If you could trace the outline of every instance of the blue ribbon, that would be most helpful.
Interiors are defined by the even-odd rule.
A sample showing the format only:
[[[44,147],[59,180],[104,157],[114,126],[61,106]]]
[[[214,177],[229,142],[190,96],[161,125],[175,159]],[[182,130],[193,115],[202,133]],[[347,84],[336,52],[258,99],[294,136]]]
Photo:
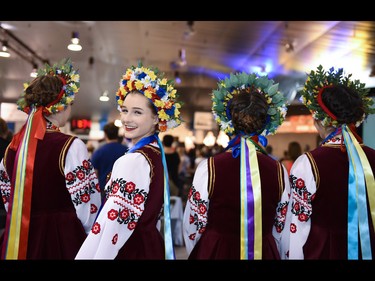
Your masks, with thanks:
[[[342,132],[349,160],[349,170],[348,213],[348,259],[358,259],[358,227],[359,229],[362,257],[364,259],[372,259],[370,236],[367,209],[366,188],[363,167],[357,150],[349,133],[350,129],[344,124],[342,127]]]

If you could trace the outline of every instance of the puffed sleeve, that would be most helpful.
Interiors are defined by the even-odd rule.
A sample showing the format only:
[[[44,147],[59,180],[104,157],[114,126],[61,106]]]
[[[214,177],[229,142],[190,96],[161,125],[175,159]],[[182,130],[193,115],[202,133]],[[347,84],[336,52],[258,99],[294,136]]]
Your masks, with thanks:
[[[276,242],[277,247],[279,252],[280,255],[281,253],[281,235],[283,231],[285,225],[287,210],[289,202],[290,194],[290,188],[289,175],[287,170],[283,164],[281,164],[283,171],[284,190],[277,207],[276,210],[276,216],[274,225],[272,231],[273,236]]]
[[[208,191],[208,164],[207,159],[203,159],[198,165],[194,174],[192,185],[189,190],[188,197],[185,208],[183,222],[183,232],[187,253],[190,254],[190,253],[199,240],[202,234],[205,230],[207,223],[207,214],[209,206]]]
[[[3,160],[1,160],[0,165],[0,189],[2,201],[4,205],[6,211],[8,212],[8,207],[10,198],[10,194],[11,184],[10,179],[8,175],[4,166]]]
[[[290,172],[290,190],[287,195],[283,196],[284,200],[289,196],[289,203],[286,204],[286,208],[285,225],[281,235],[281,245],[280,254],[282,259],[304,259],[303,247],[308,237],[311,227],[312,201],[314,198],[316,191],[316,184],[312,169],[311,164],[306,154],[303,154],[294,162]]]
[[[143,212],[148,195],[150,182],[150,166],[146,159],[142,154],[136,152],[127,154],[119,158],[114,164],[111,176],[106,186],[107,198],[91,230],[76,256],[76,259],[114,259],[117,255],[119,251],[129,238],[137,226],[137,223]]]
[[[86,232],[88,234],[94,222],[101,204],[101,196],[99,184],[94,168],[89,158],[87,147],[81,139],[76,138],[72,143],[67,153],[64,170],[65,176],[66,186],[70,194],[72,202],[76,210],[77,216],[80,220]]]

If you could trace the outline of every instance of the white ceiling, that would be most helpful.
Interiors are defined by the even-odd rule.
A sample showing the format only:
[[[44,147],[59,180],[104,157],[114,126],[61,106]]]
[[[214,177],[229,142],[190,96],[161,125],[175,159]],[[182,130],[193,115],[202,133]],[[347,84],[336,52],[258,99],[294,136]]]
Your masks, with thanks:
[[[192,121],[193,111],[210,111],[211,106],[210,95],[211,90],[216,87],[217,78],[224,78],[228,73],[238,71],[255,71],[266,70],[271,78],[280,83],[280,90],[292,100],[296,89],[300,86],[310,69],[314,69],[320,64],[328,68],[332,66],[344,68],[372,88],[375,78],[368,78],[371,69],[375,62],[375,22],[369,21],[195,21],[189,26],[188,21],[3,21],[0,25],[9,31],[0,30],[0,40],[7,39],[10,47],[11,58],[0,58],[0,102],[15,102],[19,97],[23,89],[23,82],[31,80],[29,74],[32,68],[30,61],[34,60],[41,67],[43,59],[53,63],[65,57],[71,57],[81,76],[81,88],[74,105],[72,116],[90,118],[94,120],[114,119],[119,115],[116,110],[115,95],[122,74],[129,65],[136,65],[140,59],[145,66],[152,65],[165,72],[168,78],[173,78],[175,71],[179,72],[183,82],[176,87],[184,104],[182,115],[187,122]],[[83,48],[82,52],[73,52],[66,49],[73,31],[78,31]],[[181,67],[178,63],[180,49],[186,49],[186,65]],[[109,93],[110,101],[105,103],[99,101],[99,97],[106,89]],[[294,50],[287,52],[284,46],[288,43],[293,44]],[[89,64],[92,57],[94,62]]]

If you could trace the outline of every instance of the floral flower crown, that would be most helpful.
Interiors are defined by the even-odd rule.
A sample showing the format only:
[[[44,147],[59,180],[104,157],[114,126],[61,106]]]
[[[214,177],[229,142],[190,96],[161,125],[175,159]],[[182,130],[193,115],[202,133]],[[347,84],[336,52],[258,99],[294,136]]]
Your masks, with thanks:
[[[160,132],[165,132],[166,130],[174,128],[181,124],[180,113],[181,103],[177,102],[176,97],[177,99],[176,89],[174,88],[173,81],[167,79],[161,75],[158,76],[158,68],[145,68],[140,63],[137,67],[132,66],[128,68],[120,81],[120,86],[116,94],[116,98],[118,106],[118,110],[121,111],[121,107],[125,99],[126,95],[133,91],[137,91],[141,93],[151,101],[156,109],[159,120],[158,128]]]
[[[255,73],[249,74],[243,73],[230,74],[230,77],[219,81],[218,85],[218,89],[213,91],[212,96],[212,111],[215,119],[222,131],[231,136],[235,131],[232,123],[231,116],[228,116],[227,107],[233,96],[239,93],[241,89],[249,88],[253,88],[265,96],[269,107],[267,113],[268,117],[268,121],[264,129],[260,134],[261,135],[266,136],[270,134],[275,134],[278,127],[282,124],[286,117],[287,107],[286,100],[282,94],[278,90],[278,84],[274,84],[273,80],[269,80],[267,76],[258,77]]]
[[[61,78],[64,84],[60,93],[55,101],[44,107],[43,112],[48,115],[57,113],[65,110],[69,104],[73,102],[75,95],[79,90],[80,85],[79,80],[80,77],[77,71],[73,69],[72,64],[70,59],[62,59],[59,63],[55,63],[52,67],[46,63],[44,68],[38,70],[37,74],[37,78],[43,76],[51,75],[52,76],[56,76]],[[18,109],[27,113],[30,113],[30,108],[26,102],[24,97],[25,95],[25,90],[29,87],[30,83],[26,82],[24,85],[24,91],[20,99],[17,101]],[[35,106],[39,106],[36,103]]]
[[[375,107],[373,110],[370,106],[374,103],[371,97],[366,97],[369,91],[370,90],[365,88],[365,83],[362,83],[358,80],[351,81],[350,78],[353,74],[348,74],[348,76],[343,76],[343,70],[341,67],[335,71],[333,67],[326,71],[323,69],[322,65],[318,65],[317,72],[313,70],[309,73],[303,89],[301,92],[301,102],[307,107],[311,113],[313,118],[320,121],[323,126],[329,126],[338,127],[339,123],[331,118],[328,113],[325,112],[319,104],[318,99],[319,91],[324,87],[335,85],[343,85],[355,91],[359,94],[363,101],[364,114],[361,120],[357,121],[355,125],[357,127],[366,119],[369,114],[375,113]]]

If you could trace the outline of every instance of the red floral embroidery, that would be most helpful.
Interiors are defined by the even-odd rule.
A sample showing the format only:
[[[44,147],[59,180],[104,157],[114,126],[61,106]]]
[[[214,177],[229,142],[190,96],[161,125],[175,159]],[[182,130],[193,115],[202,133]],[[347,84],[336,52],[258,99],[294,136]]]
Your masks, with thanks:
[[[98,210],[98,208],[95,204],[91,204],[90,207],[90,213],[92,214],[97,212]]]
[[[196,234],[195,233],[190,235],[189,236],[190,241],[191,240],[195,240]]]
[[[277,232],[279,233],[284,229],[286,217],[289,201],[285,201],[283,202],[279,202],[279,203],[276,209],[276,215],[274,221],[274,225]]]
[[[295,233],[297,230],[297,228],[295,224],[293,223],[291,223],[290,228],[290,232]]]
[[[281,210],[281,214],[285,216],[287,212],[287,205],[285,205]]]
[[[300,178],[296,180],[295,185],[296,187],[300,189],[304,187],[305,187],[305,183],[304,180],[303,180]]]
[[[200,194],[198,191],[194,193],[194,200],[195,200],[199,201],[200,199]]]
[[[114,220],[118,217],[118,211],[113,209],[112,209],[107,213],[108,219],[109,219],[113,221]]]
[[[81,198],[82,202],[86,203],[90,201],[90,195],[86,193],[85,193],[81,195]]]
[[[94,168],[90,161],[91,160],[84,160],[81,166],[77,166],[73,171],[68,173],[65,177],[66,182],[67,186],[74,187],[80,186],[81,188],[72,197],[72,203],[77,206],[83,203],[88,203],[91,199],[91,194],[98,193],[100,192],[100,187],[96,177],[90,177],[90,175],[94,174]]]
[[[70,182],[73,181],[74,181],[75,177],[75,175],[71,172],[69,172],[66,176],[66,180]]]
[[[129,193],[132,193],[135,189],[135,184],[132,182],[127,182],[125,186],[125,191]]]
[[[198,233],[202,233],[205,231],[205,227],[207,223],[206,217],[207,215],[208,207],[208,201],[202,200],[199,192],[192,186],[189,192],[191,195],[189,201],[190,201],[192,206],[196,207],[198,209],[197,214],[195,210],[194,212],[189,218],[189,220],[190,224],[194,224],[196,227],[196,231],[200,232]],[[200,218],[199,219],[198,215],[199,214],[202,217]]]
[[[7,174],[3,169],[1,172],[1,177],[2,181],[7,182],[9,182],[9,178]]]
[[[101,192],[100,186],[98,182],[95,186],[95,189],[99,192]]]
[[[85,173],[81,170],[79,170],[76,175],[77,175],[77,177],[79,180],[83,180],[85,177]]]
[[[207,209],[205,205],[203,204],[199,204],[198,209],[200,214],[205,214],[207,211]]]
[[[139,188],[132,182],[128,182],[122,178],[115,178],[108,187],[108,192],[109,196],[116,194],[116,196],[124,199],[129,204],[135,206],[136,211],[142,209],[138,206],[145,202],[147,198],[148,194],[145,190]],[[121,224],[125,224],[129,230],[134,230],[137,224],[139,216],[135,211],[133,212],[131,208],[122,207],[117,210],[112,209],[108,214],[108,218],[111,220],[117,220],[117,223]]]
[[[206,230],[206,227],[201,227],[203,228],[200,228],[198,232],[201,234]]]
[[[137,223],[134,221],[130,222],[128,225],[128,229],[131,230],[135,229]]]
[[[304,180],[300,178],[296,178],[294,175],[290,175],[292,194],[293,200],[291,213],[296,216],[297,216],[298,220],[302,222],[308,221],[311,216],[312,212],[312,199],[315,197],[306,188]]]
[[[125,209],[123,209],[120,213],[120,217],[124,220],[128,218],[129,216],[129,210]]]
[[[83,167],[87,170],[90,168],[90,164],[89,161],[85,160],[82,162]]]
[[[117,243],[118,239],[118,234],[115,234],[112,239],[112,244],[115,245]]]
[[[297,202],[296,202],[293,207],[293,208],[297,213],[300,209],[300,204]]]
[[[91,229],[92,233],[96,234],[100,233],[101,229],[100,224],[97,222],[95,222]]]
[[[118,192],[120,185],[117,183],[115,183],[112,188],[112,194],[116,194]]]
[[[134,197],[133,201],[135,205],[136,204],[139,205],[143,203],[144,201],[144,197],[140,194],[136,194]]]
[[[188,195],[188,199],[190,199],[193,193],[193,191],[194,190],[190,189]]]
[[[194,216],[190,215],[189,218],[189,222],[190,224],[194,223],[195,219],[194,221]]]
[[[303,222],[307,221],[309,218],[306,214],[302,213],[301,212],[298,216],[298,219]]]

